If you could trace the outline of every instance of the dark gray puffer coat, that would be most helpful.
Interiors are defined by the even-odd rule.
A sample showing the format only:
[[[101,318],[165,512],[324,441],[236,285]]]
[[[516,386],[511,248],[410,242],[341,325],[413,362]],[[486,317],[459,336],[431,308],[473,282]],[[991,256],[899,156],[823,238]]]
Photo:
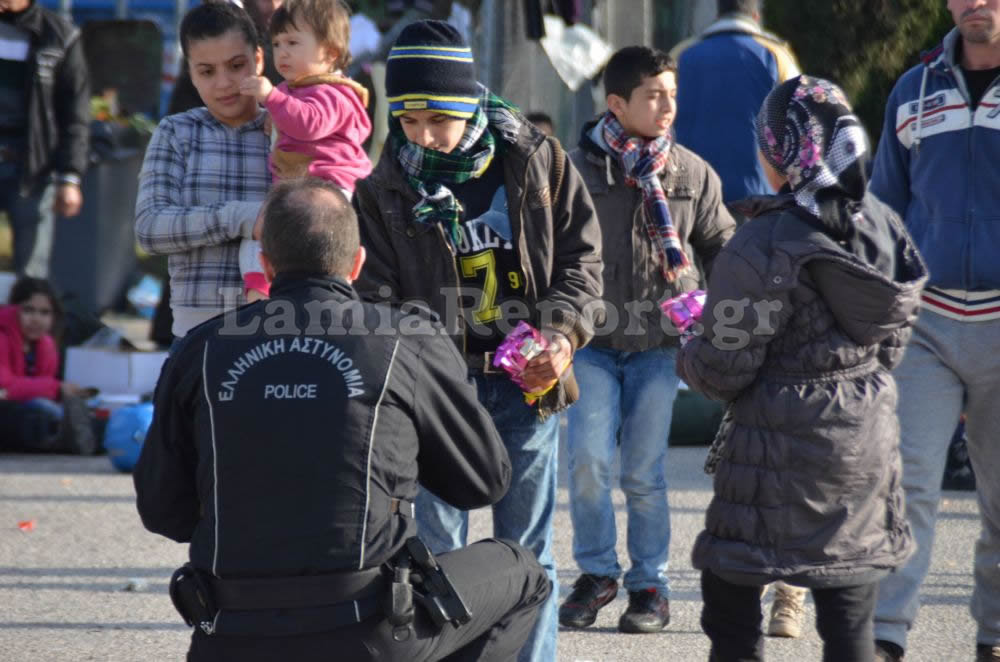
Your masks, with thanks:
[[[889,371],[898,363],[916,317],[927,268],[895,213],[869,194],[862,203],[863,221],[851,220],[859,204],[833,201],[821,204],[821,219],[798,207],[790,196],[771,196],[750,201],[743,211],[753,218],[741,227],[716,259],[710,280],[701,336],[688,343],[678,355],[678,374],[694,389],[729,404],[720,433],[721,450],[714,478],[714,497],[706,514],[706,527],[694,544],[693,564],[736,584],[762,584],[779,578],[807,587],[853,586],[875,581],[905,562],[915,548],[904,514],[895,383]]]

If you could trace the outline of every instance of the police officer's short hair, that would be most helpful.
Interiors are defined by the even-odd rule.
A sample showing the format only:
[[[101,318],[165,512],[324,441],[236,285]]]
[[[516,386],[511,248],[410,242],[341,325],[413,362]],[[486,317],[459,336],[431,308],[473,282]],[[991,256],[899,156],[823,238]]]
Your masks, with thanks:
[[[274,186],[265,204],[261,246],[276,273],[299,272],[346,276],[350,274],[360,243],[357,216],[345,195],[333,183],[314,177],[305,177],[283,181]]]
[[[757,14],[761,14],[763,10],[763,0],[718,0],[717,5],[718,13],[720,16],[725,14],[737,12],[749,15]]]

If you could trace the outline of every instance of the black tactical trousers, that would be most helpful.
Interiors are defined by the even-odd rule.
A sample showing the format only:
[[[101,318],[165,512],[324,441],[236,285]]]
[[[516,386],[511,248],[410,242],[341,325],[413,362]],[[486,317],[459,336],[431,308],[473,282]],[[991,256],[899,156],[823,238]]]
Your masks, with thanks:
[[[319,634],[299,637],[229,637],[203,634],[196,629],[188,657],[189,662],[238,662],[269,661],[291,662],[332,661],[420,662],[433,660],[462,661],[505,661],[515,659],[531,632],[541,607],[552,589],[550,581],[532,553],[512,541],[484,540],[461,549],[438,556],[438,561],[472,614],[472,621],[458,628],[447,623],[439,630],[421,608],[417,606],[414,622],[407,628],[395,628],[380,614],[360,623]]]

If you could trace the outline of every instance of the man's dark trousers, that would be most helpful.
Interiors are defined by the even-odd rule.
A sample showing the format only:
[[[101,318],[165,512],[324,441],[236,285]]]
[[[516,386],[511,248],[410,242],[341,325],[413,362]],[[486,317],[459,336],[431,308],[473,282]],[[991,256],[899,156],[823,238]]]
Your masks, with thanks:
[[[7,212],[12,234],[13,252],[13,270],[20,275],[27,275],[38,278],[48,278],[55,227],[55,215],[53,210],[55,187],[51,185],[39,185],[27,197],[20,194],[20,168],[14,164],[0,162],[0,211]]]
[[[458,628],[447,623],[440,631],[421,608],[417,607],[412,628],[402,630],[395,628],[380,614],[361,623],[323,633],[299,637],[228,637],[204,634],[195,630],[188,662],[279,660],[298,662],[338,660],[392,662],[419,662],[435,660],[460,661],[504,661],[514,659],[531,632],[541,607],[552,589],[550,580],[531,552],[511,541],[484,540],[437,557],[438,561],[472,614],[472,621]]]

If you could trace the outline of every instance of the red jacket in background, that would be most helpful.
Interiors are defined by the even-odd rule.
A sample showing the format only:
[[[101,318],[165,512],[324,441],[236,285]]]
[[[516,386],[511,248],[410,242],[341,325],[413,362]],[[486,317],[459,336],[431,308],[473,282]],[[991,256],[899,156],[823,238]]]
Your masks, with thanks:
[[[6,390],[6,400],[23,402],[37,398],[58,399],[60,391],[60,381],[56,377],[59,365],[59,356],[55,340],[47,333],[36,344],[35,376],[27,376],[25,358],[23,350],[23,340],[18,318],[18,306],[14,305],[0,306],[0,389]]]

